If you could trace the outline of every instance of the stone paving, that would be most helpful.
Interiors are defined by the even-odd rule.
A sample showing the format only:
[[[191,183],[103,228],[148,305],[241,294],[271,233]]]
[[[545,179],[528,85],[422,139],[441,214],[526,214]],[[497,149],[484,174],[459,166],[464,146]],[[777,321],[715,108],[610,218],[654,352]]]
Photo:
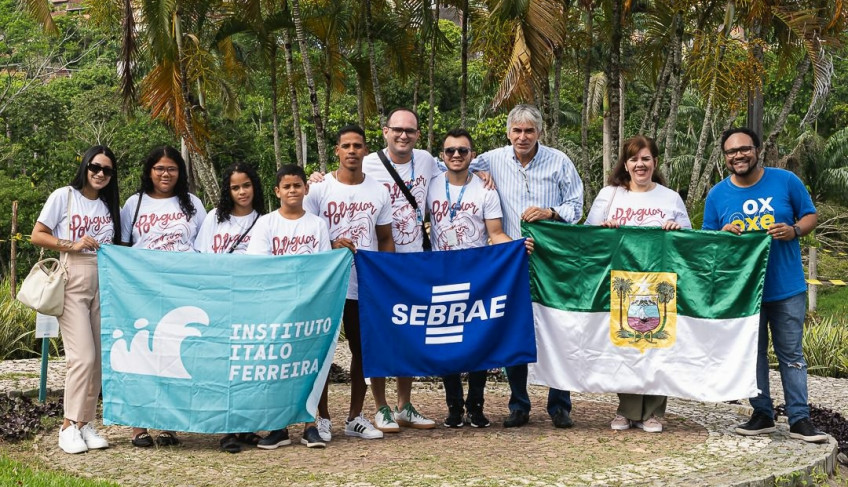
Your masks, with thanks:
[[[680,427],[677,432],[688,436],[684,442],[679,435],[665,434],[653,436],[658,441],[680,441],[679,448],[644,461],[615,460],[589,470],[540,471],[538,475],[513,475],[507,467],[503,474],[461,479],[466,485],[642,485],[734,485],[747,486],[774,485],[777,480],[783,485],[803,484],[807,472],[830,472],[834,469],[837,447],[835,440],[816,445],[790,439],[785,419],[778,426],[778,432],[767,436],[743,437],[733,433],[733,426],[745,420],[750,413],[750,406],[719,403],[704,403],[671,398],[669,405],[669,431],[676,415],[683,422],[695,423],[703,429],[699,432],[694,428]],[[0,361],[0,391],[37,395],[40,369],[40,360]],[[810,376],[809,385],[811,402],[840,412],[848,417],[848,380],[833,379]],[[585,424],[587,428],[603,429],[617,398],[611,394],[574,394],[575,410],[584,415],[599,412],[600,418],[594,426],[588,421],[578,422],[577,431]],[[59,461],[63,468],[74,471],[73,463],[55,447],[54,433],[44,434],[40,454]],[[52,394],[61,393],[65,365],[61,360],[49,363],[48,387]],[[430,484],[419,477],[404,477],[405,473],[397,472],[397,485]],[[781,403],[782,393],[778,374],[771,375],[773,396]],[[505,384],[489,384],[486,394],[509,394]],[[344,477],[338,483],[377,484],[355,477]],[[535,403],[541,405],[544,389],[531,386]],[[496,425],[485,434],[505,435],[507,431]],[[430,383],[416,386],[440,394]],[[435,479],[435,485],[451,484],[451,479]],[[107,451],[119,451],[120,445]],[[169,485],[156,483],[144,482],[151,485]]]

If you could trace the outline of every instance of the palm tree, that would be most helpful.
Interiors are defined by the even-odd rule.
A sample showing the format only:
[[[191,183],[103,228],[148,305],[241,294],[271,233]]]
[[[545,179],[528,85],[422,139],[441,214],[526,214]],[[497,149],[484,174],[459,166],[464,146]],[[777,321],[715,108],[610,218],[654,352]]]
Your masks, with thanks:
[[[653,334],[659,338],[663,338],[660,334],[664,330],[667,320],[667,306],[669,302],[674,299],[676,292],[675,287],[671,284],[665,281],[661,281],[657,286],[656,289],[658,296],[658,301],[663,304],[663,319],[662,324],[658,330]]]
[[[623,313],[623,303],[627,296],[631,293],[633,282],[631,279],[617,277],[613,279],[612,286],[613,290],[617,295],[619,299],[619,322],[620,328],[619,332],[623,332],[623,323],[625,319]]]

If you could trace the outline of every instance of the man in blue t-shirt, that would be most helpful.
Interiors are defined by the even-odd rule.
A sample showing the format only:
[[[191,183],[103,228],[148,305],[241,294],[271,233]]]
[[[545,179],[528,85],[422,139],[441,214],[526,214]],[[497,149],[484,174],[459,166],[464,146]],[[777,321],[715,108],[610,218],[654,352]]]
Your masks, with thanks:
[[[817,214],[809,194],[800,179],[791,172],[775,168],[764,168],[758,164],[760,141],[756,133],[746,128],[734,128],[723,132],[721,139],[726,165],[731,175],[715,186],[707,196],[704,212],[703,229],[728,231],[737,235],[747,231],[765,230],[772,237],[762,298],[757,356],[757,384],[761,394],[749,400],[755,410],[749,421],[736,427],[737,434],[752,436],[776,431],[773,404],[769,392],[769,371],[767,353],[769,328],[778,362],[790,426],[790,436],[810,442],[824,442],[828,437],[812,425],[809,416],[806,363],[801,349],[806,308],[806,286],[801,259],[799,238],[813,231],[817,223]]]

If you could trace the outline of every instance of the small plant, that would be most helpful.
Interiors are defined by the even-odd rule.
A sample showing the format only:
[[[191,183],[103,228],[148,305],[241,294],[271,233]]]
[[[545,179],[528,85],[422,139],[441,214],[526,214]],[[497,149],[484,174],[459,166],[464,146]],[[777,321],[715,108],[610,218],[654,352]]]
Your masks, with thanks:
[[[819,318],[810,314],[805,325],[803,340],[803,349],[809,374],[838,378],[848,378],[848,322],[843,316],[838,319],[834,317]],[[777,359],[771,346],[769,346],[769,363],[772,368],[777,368]]]
[[[35,337],[35,312],[11,297],[9,279],[3,279],[0,283],[0,360],[31,358],[41,357],[41,340]],[[51,339],[50,355],[59,356],[62,352],[60,339]]]
[[[0,395],[0,439],[7,441],[18,441],[28,438],[43,428],[42,418],[47,417],[61,417],[63,413],[62,399],[42,404],[35,403],[31,398],[23,397],[12,398],[6,395]]]

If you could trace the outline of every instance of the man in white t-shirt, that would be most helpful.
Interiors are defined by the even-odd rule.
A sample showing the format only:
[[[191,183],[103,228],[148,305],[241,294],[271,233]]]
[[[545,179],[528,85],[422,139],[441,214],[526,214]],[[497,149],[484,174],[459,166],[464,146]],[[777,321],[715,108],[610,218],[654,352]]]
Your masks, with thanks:
[[[435,160],[428,152],[414,148],[420,135],[417,114],[408,108],[398,108],[390,112],[383,130],[386,148],[368,155],[363,161],[363,170],[369,177],[373,177],[385,187],[390,198],[392,211],[392,231],[396,252],[419,252],[423,250],[425,237],[422,224],[424,218],[427,195],[431,179],[441,173]],[[378,410],[375,417],[377,428],[384,432],[398,432],[400,426],[422,429],[434,428],[436,422],[421,415],[411,404],[412,378],[398,377],[397,382],[397,404],[393,410],[388,405],[385,392],[385,378],[371,378],[372,391]],[[412,204],[389,171],[386,165],[394,170],[414,198],[416,205]],[[381,155],[386,158],[386,163],[382,160]]]
[[[358,249],[375,250],[393,252],[395,247],[391,231],[392,216],[388,194],[376,180],[362,172],[362,161],[368,150],[363,129],[357,126],[346,126],[339,131],[335,152],[339,159],[339,169],[327,175],[323,181],[313,183],[304,201],[304,210],[327,220],[333,249],[347,248],[354,252]],[[367,389],[363,376],[359,320],[358,288],[355,266],[351,272],[343,316],[344,331],[352,354],[350,370],[351,378],[351,393],[349,413],[345,426],[345,435],[367,439],[383,438],[383,433],[361,414]]]
[[[427,207],[431,218],[430,234],[433,250],[438,251],[473,248],[487,245],[490,237],[494,245],[513,240],[503,232],[501,206],[497,191],[485,188],[484,183],[467,170],[475,155],[471,135],[465,129],[455,129],[447,132],[443,145],[442,157],[448,170],[432,179],[427,199]],[[468,399],[463,398],[462,382],[459,373],[443,377],[447,404],[449,413],[444,422],[444,426],[457,429],[467,423],[473,427],[488,427],[490,423],[483,413],[484,392],[487,370],[468,372]]]

